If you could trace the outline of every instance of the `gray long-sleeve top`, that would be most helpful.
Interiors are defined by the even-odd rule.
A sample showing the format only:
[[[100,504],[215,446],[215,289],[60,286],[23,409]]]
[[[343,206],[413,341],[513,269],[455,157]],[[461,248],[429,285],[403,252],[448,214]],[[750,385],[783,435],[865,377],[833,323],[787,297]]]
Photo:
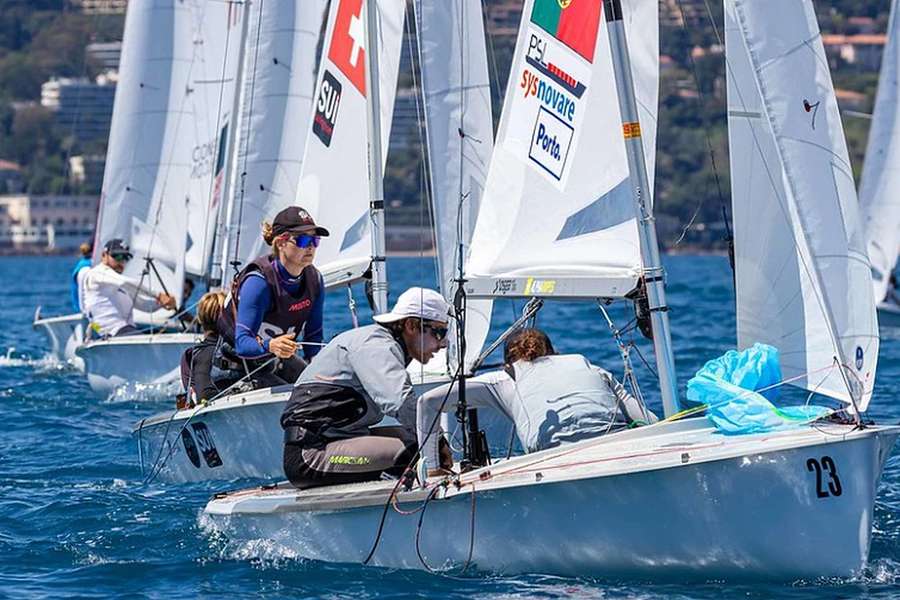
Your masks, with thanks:
[[[507,416],[514,424],[520,442],[527,453],[599,435],[636,421],[651,423],[657,420],[656,416],[634,398],[606,371],[591,364],[580,355],[554,355],[540,358],[530,362],[520,361],[514,365],[517,376],[515,380],[504,371],[492,371],[466,380],[467,406],[492,408]],[[458,388],[452,384],[445,384],[427,392],[417,399],[417,435],[422,454],[430,466],[438,465],[438,434],[428,435],[433,423],[437,429],[437,411],[449,412],[455,410],[458,402]]]
[[[346,427],[332,430],[348,437],[368,434],[368,428],[379,423],[385,415],[396,418],[410,432],[415,431],[416,399],[411,380],[406,368],[409,360],[403,348],[386,327],[374,324],[343,332],[331,340],[319,353],[304,371],[296,382],[297,386],[307,383],[327,383],[349,387],[358,391],[366,400],[367,410],[362,419]]]

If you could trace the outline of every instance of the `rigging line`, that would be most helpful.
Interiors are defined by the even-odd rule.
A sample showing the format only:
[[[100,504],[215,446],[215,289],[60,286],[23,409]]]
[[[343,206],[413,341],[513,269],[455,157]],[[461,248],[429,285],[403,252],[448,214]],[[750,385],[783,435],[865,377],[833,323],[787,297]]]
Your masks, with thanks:
[[[246,135],[244,140],[243,163],[240,175],[240,186],[238,206],[238,215],[234,247],[233,266],[236,276],[238,271],[238,264],[242,227],[247,171],[247,158],[249,151],[250,136]],[[258,67],[262,24],[265,0],[259,0],[256,37],[253,60],[253,67],[251,73],[249,101],[246,121],[248,133],[252,123],[255,95],[255,86]],[[232,222],[231,227],[236,226]]]
[[[417,449],[408,463],[404,472],[410,469],[420,459],[422,449],[434,433],[446,406],[448,400],[458,377],[461,367],[457,366],[457,371],[451,378],[447,386],[447,390],[431,423],[428,432],[419,444]],[[366,565],[370,562],[378,547],[382,536],[385,522],[392,499],[403,482],[405,478],[401,476],[397,481],[384,505],[379,524],[373,544],[368,554],[361,564]],[[419,483],[424,487],[427,483],[423,481]]]
[[[428,565],[421,551],[420,541],[422,526],[424,521],[425,511],[428,505],[434,498],[441,487],[437,485],[429,494],[421,506],[415,534],[415,547],[418,559],[426,571],[432,574],[439,575],[453,579],[459,579],[448,574],[451,569],[444,570],[436,569]],[[468,554],[459,575],[463,575],[471,565],[474,550],[475,532],[476,502],[476,490],[475,483],[471,482],[470,532]]]
[[[419,201],[419,232],[423,231],[427,226],[425,221],[432,221],[429,215],[429,208],[432,198],[429,192],[430,187],[426,181],[429,163],[425,124],[422,114],[424,110],[421,101],[424,96],[424,87],[420,87],[420,81],[417,77],[417,70],[421,70],[421,45],[419,41],[420,29],[417,12],[414,4],[406,4],[404,26],[411,71],[413,96],[415,101],[416,113],[416,128],[420,158],[419,199],[424,198],[424,202]],[[420,232],[419,256],[420,262],[417,268],[419,282],[424,281],[424,246],[421,242],[422,238]],[[435,236],[435,227],[431,227],[431,234],[433,247],[437,247]],[[415,33],[415,50],[413,46],[413,29]],[[415,23],[415,27],[411,26],[411,22]]]
[[[714,149],[710,134],[710,128],[705,108],[707,104],[700,81],[698,68],[692,52],[688,54],[691,65],[691,71],[698,94],[697,102],[702,122],[707,149],[714,176],[718,198],[723,210],[723,217],[726,228],[726,240],[733,256],[733,241],[727,219],[723,192]],[[679,237],[675,242],[674,246],[680,245],[700,213],[705,201],[705,193],[701,198],[692,216]],[[682,29],[687,32],[686,20],[682,0],[676,0],[681,17]],[[732,270],[735,262],[731,260]],[[714,21],[712,28],[716,29]],[[712,16],[710,12],[710,19],[712,22]]]
[[[216,178],[216,169],[221,141],[219,137],[221,133],[223,113],[224,92],[226,84],[226,76],[229,59],[230,42],[233,27],[229,21],[226,32],[223,56],[216,116],[216,124],[214,130],[215,152],[212,158],[212,163],[207,194],[207,207],[206,218],[207,222],[212,221],[213,225],[212,236],[208,224],[204,224],[205,229],[201,249],[201,257],[205,257],[208,251],[213,252],[208,246],[215,234],[215,223],[217,219],[210,218],[215,200],[213,196]],[[244,0],[225,0],[229,10],[238,10],[245,5]],[[247,18],[246,9],[242,14],[242,18]],[[208,263],[201,268],[209,269]],[[235,94],[239,91],[235,87]],[[233,131],[228,135],[234,135]],[[232,81],[236,85],[237,81]],[[222,206],[218,207],[221,211]]]
[[[247,374],[218,393],[205,403],[201,402],[193,410],[175,436],[176,441],[182,434],[195,416],[203,409],[211,405],[219,398],[229,395],[229,392],[234,389],[239,385],[250,380],[250,377],[277,360],[277,356],[269,359]],[[145,479],[144,484],[147,485],[153,481],[161,472],[172,455],[176,446],[174,442],[169,444],[169,450],[160,464],[158,456],[151,468],[151,474]],[[160,449],[160,455],[168,439],[169,422],[167,423]],[[170,418],[170,422],[173,422],[179,411],[175,410]]]
[[[159,199],[157,203],[155,215],[146,257],[151,259],[151,251],[155,244],[163,207],[165,202],[171,168],[174,164],[173,157],[180,144],[172,144],[169,149],[167,159],[162,163],[165,167]],[[192,39],[192,47],[191,58],[185,78],[185,88],[177,114],[174,131],[174,137],[177,141],[181,129],[182,121],[186,112],[185,107],[190,96],[194,91],[190,86],[194,67],[198,60],[198,50]],[[182,62],[175,59],[173,47],[173,62]],[[195,13],[191,12],[192,18]]]

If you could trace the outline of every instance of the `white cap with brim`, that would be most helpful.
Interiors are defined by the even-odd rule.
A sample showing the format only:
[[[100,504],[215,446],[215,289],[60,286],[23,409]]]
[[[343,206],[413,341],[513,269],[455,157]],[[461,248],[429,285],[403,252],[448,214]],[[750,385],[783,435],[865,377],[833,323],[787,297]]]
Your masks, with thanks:
[[[385,324],[395,322],[407,318],[420,318],[424,320],[448,323],[451,306],[440,293],[432,289],[413,287],[408,289],[400,295],[391,311],[373,317],[376,322]]]

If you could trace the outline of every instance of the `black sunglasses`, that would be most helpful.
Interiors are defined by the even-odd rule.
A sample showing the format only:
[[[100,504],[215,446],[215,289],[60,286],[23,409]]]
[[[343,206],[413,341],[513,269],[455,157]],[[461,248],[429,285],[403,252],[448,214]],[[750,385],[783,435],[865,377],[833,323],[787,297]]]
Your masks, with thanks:
[[[430,331],[435,338],[439,341],[443,341],[446,337],[448,333],[448,328],[423,323],[423,329]]]
[[[112,258],[117,261],[120,262],[127,262],[132,259],[132,255],[130,254],[111,254]]]

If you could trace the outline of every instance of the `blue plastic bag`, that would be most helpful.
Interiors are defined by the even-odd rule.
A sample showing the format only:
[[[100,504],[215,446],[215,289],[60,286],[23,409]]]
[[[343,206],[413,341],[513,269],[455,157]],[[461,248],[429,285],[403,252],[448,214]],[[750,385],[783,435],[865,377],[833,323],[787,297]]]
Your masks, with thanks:
[[[708,405],[707,417],[724,434],[742,434],[757,433],[799,426],[828,412],[827,407],[813,406],[795,406],[778,409],[771,402],[778,399],[779,389],[777,385],[782,379],[778,350],[771,346],[759,343],[742,351],[728,351],[722,356],[706,363],[687,384],[687,396],[690,401]]]

